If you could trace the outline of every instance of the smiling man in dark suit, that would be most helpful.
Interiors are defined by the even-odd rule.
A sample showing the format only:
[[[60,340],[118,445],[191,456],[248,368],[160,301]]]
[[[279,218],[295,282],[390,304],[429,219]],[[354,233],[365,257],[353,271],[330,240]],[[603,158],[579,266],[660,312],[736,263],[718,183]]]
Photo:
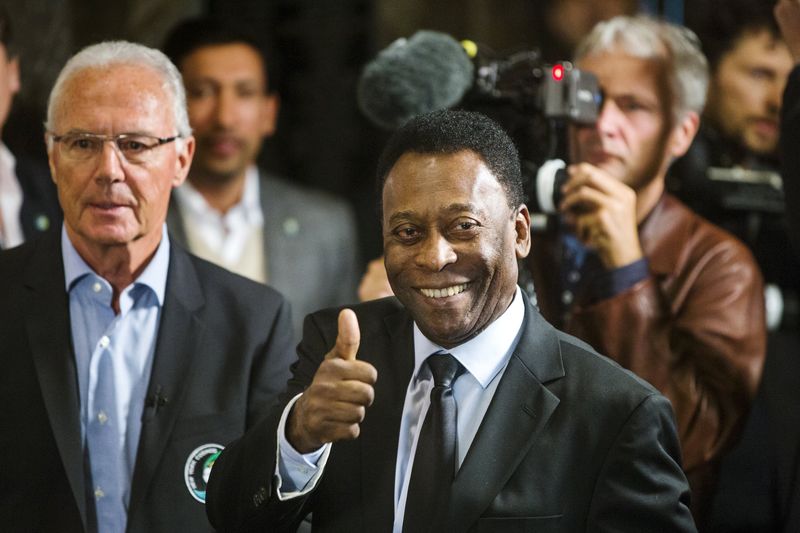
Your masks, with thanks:
[[[194,150],[180,74],[162,53],[130,42],[106,42],[86,48],[66,63],[49,98],[46,137],[50,166],[64,213],[63,228],[0,255],[0,406],[0,523],[3,531],[136,532],[212,531],[203,507],[208,472],[222,447],[245,431],[267,411],[285,382],[292,357],[289,307],[276,291],[232,274],[186,253],[169,239],[164,223],[171,190],[185,180]]]
[[[417,117],[395,133],[380,159],[385,266],[396,296],[341,310],[324,310],[307,317],[292,380],[279,408],[222,453],[211,476],[207,509],[213,524],[222,531],[290,530],[311,510],[318,531],[694,531],[674,420],[668,401],[649,385],[579,341],[549,326],[516,285],[518,262],[530,251],[530,216],[522,200],[520,165],[514,144],[496,123],[477,113],[446,111]]]

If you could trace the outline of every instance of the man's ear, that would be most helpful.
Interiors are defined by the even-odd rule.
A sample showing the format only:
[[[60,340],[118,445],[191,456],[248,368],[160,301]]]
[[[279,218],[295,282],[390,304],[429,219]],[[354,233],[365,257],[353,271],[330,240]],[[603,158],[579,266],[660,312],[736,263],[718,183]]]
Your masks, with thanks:
[[[280,98],[277,92],[276,92],[265,95],[262,99],[260,108],[261,120],[261,133],[264,138],[269,138],[275,133],[280,105]]]
[[[183,149],[178,151],[175,163],[175,176],[172,182],[172,187],[175,188],[181,185],[185,180],[188,174],[194,154],[196,143],[194,137],[191,135],[182,140]]]
[[[690,147],[699,127],[700,119],[696,112],[690,111],[683,116],[673,128],[671,133],[669,143],[670,143],[669,152],[673,159],[683,156]]]
[[[514,219],[515,227],[515,247],[517,258],[520,259],[527,257],[529,253],[531,245],[530,227],[531,223],[530,214],[526,205],[522,203],[517,209]]]
[[[17,93],[21,87],[19,63],[19,57],[15,56],[8,61],[7,76],[6,82],[8,85],[9,91],[12,95]]]

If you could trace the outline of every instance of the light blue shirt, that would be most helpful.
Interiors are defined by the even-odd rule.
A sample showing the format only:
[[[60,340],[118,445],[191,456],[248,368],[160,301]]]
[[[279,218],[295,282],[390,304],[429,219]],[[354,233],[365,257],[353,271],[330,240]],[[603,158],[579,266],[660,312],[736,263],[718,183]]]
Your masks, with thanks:
[[[86,429],[89,416],[95,416],[94,395],[97,385],[97,369],[99,356],[105,351],[110,352],[115,380],[116,402],[115,411],[106,415],[116,417],[119,433],[119,459],[122,465],[121,471],[127,476],[120,484],[125,493],[116,495],[103,492],[104,497],[121,497],[127,510],[130,496],[130,488],[141,428],[142,415],[153,359],[161,310],[164,300],[169,260],[170,243],[164,225],[161,242],[154,256],[137,279],[122,291],[119,298],[120,314],[116,316],[111,306],[112,290],[110,283],[98,275],[81,257],[62,228],[62,250],[66,287],[69,294],[71,333],[77,368],[80,399],[81,427],[84,450],[86,446]]]
[[[393,532],[402,533],[405,506],[418,436],[428,410],[433,379],[428,366],[423,364],[428,356],[437,352],[451,353],[467,371],[455,381],[453,392],[457,407],[457,460],[460,467],[477,432],[520,336],[525,310],[520,290],[517,286],[513,301],[507,310],[475,338],[454,348],[445,349],[428,340],[414,323],[414,349],[415,365],[405,398],[399,434],[394,493],[395,511]],[[285,409],[278,431],[279,452],[277,473],[279,477],[278,492],[279,499],[287,499],[304,494],[313,489],[321,475],[330,450],[330,443],[312,454],[302,455],[294,450],[285,438],[285,422],[295,398]]]

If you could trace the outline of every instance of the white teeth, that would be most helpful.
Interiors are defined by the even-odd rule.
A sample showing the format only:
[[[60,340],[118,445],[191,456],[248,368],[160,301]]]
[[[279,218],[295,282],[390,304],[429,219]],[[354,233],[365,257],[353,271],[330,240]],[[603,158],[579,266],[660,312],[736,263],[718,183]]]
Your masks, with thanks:
[[[462,284],[441,289],[425,289],[423,288],[419,289],[422,294],[427,297],[434,298],[440,298],[444,297],[453,296],[459,294],[465,290],[467,286],[466,282],[465,284]]]

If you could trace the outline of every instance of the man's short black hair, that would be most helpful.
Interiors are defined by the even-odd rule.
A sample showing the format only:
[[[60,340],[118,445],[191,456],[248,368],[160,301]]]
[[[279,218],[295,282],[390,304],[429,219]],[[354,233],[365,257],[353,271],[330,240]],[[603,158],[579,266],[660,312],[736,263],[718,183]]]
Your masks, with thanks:
[[[16,52],[14,48],[12,29],[11,27],[10,18],[6,9],[4,6],[0,6],[0,44],[2,44],[6,50],[6,54],[8,59],[16,56]]]
[[[181,71],[183,60],[197,49],[208,46],[235,44],[244,44],[249,46],[259,53],[267,83],[267,92],[278,90],[277,75],[278,69],[274,61],[269,43],[257,37],[245,27],[231,24],[213,17],[196,17],[182,20],[169,32],[162,50]]]
[[[510,207],[515,208],[523,203],[523,190],[519,154],[512,140],[499,124],[486,116],[477,112],[465,111],[444,110],[417,116],[409,121],[391,136],[378,161],[377,174],[378,182],[381,190],[390,171],[400,157],[409,152],[424,154],[452,154],[466,150],[472,151],[480,157],[504,189]]]
[[[711,72],[714,73],[723,57],[737,45],[739,39],[746,35],[767,31],[776,41],[782,38],[773,13],[775,2],[771,0],[705,0],[687,11],[686,25],[695,32],[700,40],[703,51],[708,60]]]

